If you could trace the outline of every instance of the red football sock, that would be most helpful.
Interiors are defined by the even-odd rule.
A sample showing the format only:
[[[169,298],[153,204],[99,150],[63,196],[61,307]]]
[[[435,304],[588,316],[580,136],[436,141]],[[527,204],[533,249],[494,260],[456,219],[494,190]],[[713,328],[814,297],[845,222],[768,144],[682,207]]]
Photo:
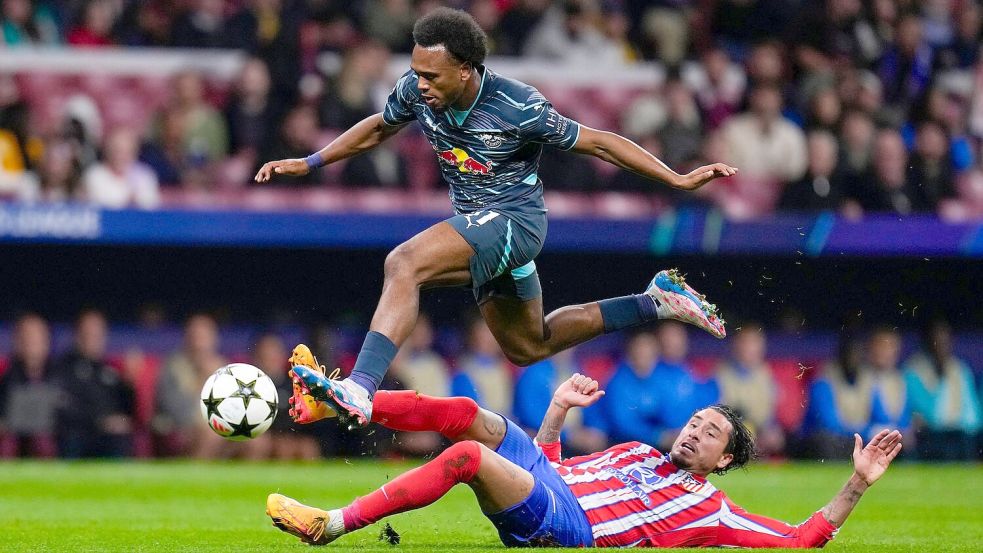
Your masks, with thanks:
[[[478,406],[472,399],[463,397],[442,398],[423,395],[413,391],[378,391],[373,398],[372,421],[394,430],[405,431],[435,431],[452,440],[470,427],[478,414]]]
[[[436,501],[444,495],[456,484],[470,482],[478,472],[481,460],[481,447],[476,441],[462,441],[452,445],[433,460],[422,466],[404,473],[379,489],[363,497],[357,498],[352,504],[342,509],[345,530],[350,531],[365,527],[387,516],[426,506]]]

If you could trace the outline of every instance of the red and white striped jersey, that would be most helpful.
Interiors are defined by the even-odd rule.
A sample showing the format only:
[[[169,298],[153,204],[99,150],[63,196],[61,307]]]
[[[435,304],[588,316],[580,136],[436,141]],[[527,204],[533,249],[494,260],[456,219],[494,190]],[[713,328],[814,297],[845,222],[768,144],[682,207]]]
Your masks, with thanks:
[[[673,466],[667,456],[650,446],[637,441],[617,445],[601,452],[558,462],[558,452],[545,450],[562,478],[570,488],[585,512],[597,547],[651,546],[662,547],[712,546],[773,547],[819,546],[832,539],[836,529],[818,512],[800,526],[792,526],[776,520],[748,513],[736,505],[704,478]]]

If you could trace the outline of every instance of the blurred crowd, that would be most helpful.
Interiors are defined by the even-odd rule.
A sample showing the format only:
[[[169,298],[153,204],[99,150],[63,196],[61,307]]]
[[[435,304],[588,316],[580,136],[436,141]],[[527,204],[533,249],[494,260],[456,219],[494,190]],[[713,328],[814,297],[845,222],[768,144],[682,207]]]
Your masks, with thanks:
[[[380,110],[393,83],[384,69],[393,54],[407,53],[412,46],[411,29],[416,17],[441,4],[468,9],[490,37],[491,53],[597,70],[598,82],[586,87],[553,83],[548,73],[532,80],[562,112],[589,125],[622,132],[681,172],[708,161],[726,161],[742,170],[727,186],[710,186],[700,195],[677,196],[635,176],[576,156],[546,151],[541,172],[548,189],[572,192],[618,191],[640,195],[655,210],[685,202],[717,207],[732,219],[751,218],[782,210],[832,210],[854,218],[869,212],[935,212],[949,219],[983,218],[983,63],[980,59],[981,8],[978,0],[465,0],[442,2],[431,0],[150,0],[35,1],[2,0],[0,46],[233,48],[250,56],[235,82],[223,82],[185,71],[162,83],[126,78],[92,82],[85,74],[65,80],[30,74],[0,74],[0,197],[25,201],[86,201],[110,208],[159,206],[163,190],[242,190],[261,161],[307,155],[363,117]],[[440,189],[435,158],[419,132],[405,131],[397,141],[304,179],[274,183],[417,191]],[[605,70],[653,60],[666,70],[664,82],[655,89],[635,89],[605,80]],[[329,72],[320,61],[326,52],[339,55],[340,63]]]
[[[920,343],[903,359],[903,337],[890,326],[843,333],[838,348],[823,359],[803,361],[792,352],[768,351],[767,330],[751,321],[734,330],[728,354],[713,358],[689,350],[687,328],[673,321],[634,330],[611,352],[567,351],[526,368],[510,366],[484,322],[476,317],[465,329],[436,329],[424,314],[392,365],[383,388],[416,390],[427,395],[471,397],[484,407],[511,417],[533,435],[538,428],[556,386],[576,372],[597,378],[607,393],[596,405],[568,416],[563,436],[568,452],[591,452],[622,441],[641,440],[665,449],[693,411],[719,401],[735,407],[754,431],[761,457],[835,459],[848,457],[855,433],[868,438],[883,428],[900,428],[905,434],[905,458],[929,460],[979,460],[983,454],[983,375],[953,353],[953,335],[947,323],[938,320],[925,328]],[[305,426],[294,425],[286,412],[290,388],[287,359],[291,345],[281,332],[259,331],[244,350],[223,356],[218,322],[206,313],[195,314],[186,319],[182,344],[176,351],[154,356],[131,346],[126,351],[108,351],[109,326],[102,312],[87,309],[78,316],[67,351],[53,352],[49,323],[38,314],[26,313],[14,321],[10,354],[0,364],[0,457],[109,457],[194,456],[199,458],[310,459],[325,456],[427,456],[443,446],[439,433],[393,433],[375,426],[357,433],[342,432],[333,419]],[[271,431],[244,444],[228,442],[213,434],[200,416],[200,389],[207,376],[230,361],[250,362],[265,371],[278,386],[280,409]],[[307,336],[327,367],[350,371],[355,353],[322,328]],[[461,346],[450,356],[446,347],[457,340]]]

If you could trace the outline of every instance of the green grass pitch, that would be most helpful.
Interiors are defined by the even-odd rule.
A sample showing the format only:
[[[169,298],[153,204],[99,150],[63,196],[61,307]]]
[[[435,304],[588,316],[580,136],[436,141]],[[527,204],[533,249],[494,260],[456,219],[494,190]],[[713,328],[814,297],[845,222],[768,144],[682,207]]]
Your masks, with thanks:
[[[146,551],[258,552],[310,550],[292,537],[273,529],[263,511],[266,494],[277,491],[324,508],[337,507],[375,488],[413,464],[364,461],[351,463],[340,461],[298,464],[268,464],[169,462],[74,463],[26,461],[0,464],[0,552]],[[827,550],[848,552],[923,551],[983,551],[983,468],[979,465],[926,466],[900,463],[871,490]],[[378,525],[341,538],[323,551],[503,551],[491,524],[481,516],[469,488],[461,485],[432,507],[387,519],[402,538],[402,544],[394,547],[378,541]],[[714,479],[716,484],[749,510],[795,522],[803,520],[830,499],[850,473],[847,463],[763,465]]]

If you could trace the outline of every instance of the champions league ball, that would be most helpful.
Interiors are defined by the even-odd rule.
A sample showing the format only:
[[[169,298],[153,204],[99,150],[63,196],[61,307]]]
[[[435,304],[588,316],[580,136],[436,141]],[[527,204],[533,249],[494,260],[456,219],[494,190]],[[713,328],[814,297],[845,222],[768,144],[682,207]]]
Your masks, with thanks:
[[[269,429],[276,416],[278,403],[276,388],[273,382],[263,371],[252,365],[241,363],[234,363],[220,368],[206,380],[202,390],[200,407],[202,415],[209,427],[216,433],[224,438],[235,441],[243,441],[257,437]]]

